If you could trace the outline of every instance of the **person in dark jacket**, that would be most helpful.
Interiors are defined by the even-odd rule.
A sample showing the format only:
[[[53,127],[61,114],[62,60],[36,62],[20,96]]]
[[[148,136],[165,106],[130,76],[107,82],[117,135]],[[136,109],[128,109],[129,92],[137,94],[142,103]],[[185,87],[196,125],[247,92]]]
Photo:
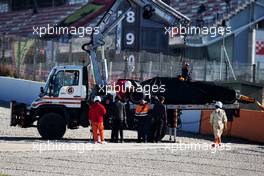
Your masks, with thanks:
[[[121,102],[119,97],[117,96],[116,95],[115,101],[113,105],[113,114],[112,118],[113,124],[112,128],[111,141],[114,142],[118,142],[118,133],[120,133],[120,142],[122,143],[124,142],[123,133],[123,129],[125,128],[126,124],[126,112],[125,105]]]
[[[113,96],[110,94],[109,93],[106,97],[104,102],[103,103],[104,106],[106,110],[106,115],[104,117],[104,126],[106,129],[110,129],[112,126],[113,108],[113,104],[114,104],[113,100]]]
[[[164,103],[165,99],[165,97],[161,96],[159,97],[159,101],[154,105],[153,110],[153,115],[155,122],[154,139],[155,142],[160,142],[161,140],[161,136],[164,125],[166,128],[167,124],[167,115],[166,108],[163,103]]]

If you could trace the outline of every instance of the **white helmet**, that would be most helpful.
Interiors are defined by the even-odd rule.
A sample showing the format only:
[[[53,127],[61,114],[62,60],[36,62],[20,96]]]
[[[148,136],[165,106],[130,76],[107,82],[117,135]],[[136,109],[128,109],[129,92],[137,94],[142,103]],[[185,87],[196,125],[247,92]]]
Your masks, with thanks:
[[[218,100],[215,104],[215,106],[221,108],[222,110],[223,106],[223,103],[219,101]]]
[[[131,81],[126,81],[125,84],[125,89],[129,88],[127,89],[129,89],[133,86],[132,85]]]
[[[101,102],[101,97],[99,96],[95,96],[94,98],[94,102],[98,101]]]

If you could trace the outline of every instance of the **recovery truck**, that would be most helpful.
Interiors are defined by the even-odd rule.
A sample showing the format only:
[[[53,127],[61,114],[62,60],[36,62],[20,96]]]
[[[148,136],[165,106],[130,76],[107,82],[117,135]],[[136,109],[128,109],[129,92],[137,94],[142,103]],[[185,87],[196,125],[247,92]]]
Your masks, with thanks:
[[[80,126],[85,127],[89,126],[87,115],[89,97],[92,96],[88,83],[88,72],[86,66],[57,66],[52,69],[47,80],[45,87],[41,89],[40,96],[29,106],[21,103],[11,102],[11,126],[19,126],[23,128],[33,127],[37,127],[39,134],[45,139],[61,139],[67,129],[76,129]],[[240,95],[234,90],[220,86],[211,83],[195,81],[191,82],[182,81],[177,78],[161,78],[157,77],[150,80],[144,81],[140,83],[134,83],[133,80],[120,80],[116,83],[126,87],[128,81],[133,86],[155,85],[164,84],[165,86],[166,92],[162,93],[155,93],[151,92],[151,97],[161,95],[165,96],[166,100],[165,103],[168,111],[177,109],[180,110],[205,110],[214,109],[214,101],[222,100],[225,103],[223,108],[226,110],[235,110],[237,115],[239,110],[239,101],[254,103],[256,100]],[[135,108],[134,102],[137,102],[143,98],[148,99],[144,94],[137,96],[138,92],[124,92],[116,92],[116,94],[120,94],[123,100],[130,100],[131,109]],[[228,94],[230,96],[226,98],[210,93],[214,88],[221,92],[219,95]],[[129,123],[129,129],[134,130],[134,124]],[[195,91],[190,95],[188,95],[189,91]],[[151,102],[151,98],[147,101]],[[134,118],[132,116],[127,118]],[[158,82],[154,83],[153,80]]]
[[[85,127],[89,126],[87,115],[88,103],[92,93],[88,83],[88,66],[57,66],[52,69],[46,82],[45,87],[41,88],[39,97],[29,106],[12,101],[11,104],[11,126],[19,126],[23,128],[33,127],[37,127],[39,134],[45,139],[61,139],[67,129],[76,129],[80,126]],[[190,25],[190,19],[175,10],[160,0],[133,0],[121,1],[114,1],[97,26],[99,30],[99,34],[93,34],[89,43],[83,45],[82,49],[86,51],[90,57],[90,62],[93,68],[96,87],[107,84],[106,76],[103,77],[100,71],[96,56],[96,51],[98,47],[104,44],[103,40],[105,35],[124,19],[131,7],[135,5],[143,9],[146,17],[151,19],[155,18],[168,25],[175,26],[180,24],[185,25]],[[133,80],[119,80],[117,83],[124,87],[128,90],[133,87],[158,84],[156,85],[165,84],[166,92],[162,94],[156,94],[151,92],[152,95],[164,95],[167,101],[166,105],[168,109],[178,109],[182,110],[189,109],[214,109],[213,101],[217,101],[221,100],[225,102],[224,109],[239,109],[238,100],[244,100],[250,102],[256,101],[247,97],[239,96],[235,91],[216,85],[210,85],[220,91],[225,92],[232,96],[227,103],[223,98],[215,96],[208,90],[209,85],[205,82],[182,81],[177,79],[159,78],[155,78],[141,82],[137,82]],[[145,98],[144,93],[138,96],[136,92],[127,92],[119,91],[118,94],[126,100],[130,98],[130,102],[136,102],[140,99]],[[118,18],[113,18],[119,6],[125,2],[131,5]],[[188,96],[188,92],[182,92],[184,89],[197,92]],[[179,89],[177,94],[173,94],[176,85]],[[193,98],[198,98],[197,102],[192,102]],[[179,95],[187,97],[179,99]],[[176,97],[176,103],[172,98]],[[206,97],[204,100],[202,97]]]

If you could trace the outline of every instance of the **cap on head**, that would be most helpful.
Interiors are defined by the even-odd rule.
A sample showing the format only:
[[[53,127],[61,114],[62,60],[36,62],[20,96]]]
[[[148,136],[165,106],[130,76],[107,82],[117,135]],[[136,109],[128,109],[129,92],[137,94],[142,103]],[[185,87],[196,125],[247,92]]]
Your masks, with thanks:
[[[132,85],[131,81],[126,81],[125,84],[125,89],[129,89],[133,86]]]
[[[101,97],[99,96],[95,96],[94,101],[95,102],[99,101],[100,103],[101,101]]]
[[[164,96],[160,96],[159,99],[160,103],[161,102],[165,100],[165,97]]]
[[[219,101],[218,100],[215,104],[216,108],[221,108],[222,110],[223,106],[223,103]]]

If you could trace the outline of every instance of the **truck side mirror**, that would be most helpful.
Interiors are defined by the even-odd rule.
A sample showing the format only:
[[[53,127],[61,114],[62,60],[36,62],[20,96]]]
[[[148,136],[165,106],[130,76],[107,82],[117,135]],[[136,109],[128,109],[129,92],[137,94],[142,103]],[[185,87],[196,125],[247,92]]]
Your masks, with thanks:
[[[39,96],[40,98],[43,97],[45,92],[44,93],[44,88],[42,87],[40,87],[40,92]]]
[[[40,93],[43,94],[44,93],[44,89],[41,85],[40,89]]]

